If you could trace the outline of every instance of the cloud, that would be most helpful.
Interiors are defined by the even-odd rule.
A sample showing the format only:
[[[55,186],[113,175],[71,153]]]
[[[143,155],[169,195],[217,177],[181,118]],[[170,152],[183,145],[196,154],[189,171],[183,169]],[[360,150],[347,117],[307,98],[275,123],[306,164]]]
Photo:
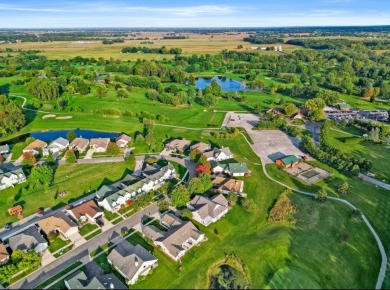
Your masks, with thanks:
[[[182,7],[160,7],[138,6],[134,6],[106,4],[89,4],[85,5],[81,4],[73,7],[64,7],[60,9],[54,8],[42,8],[7,5],[0,4],[0,11],[17,11],[40,12],[84,13],[100,13],[104,12],[119,13],[140,12],[153,13],[164,13],[173,15],[184,16],[211,15],[225,15],[232,14],[244,9],[225,5],[205,5]]]

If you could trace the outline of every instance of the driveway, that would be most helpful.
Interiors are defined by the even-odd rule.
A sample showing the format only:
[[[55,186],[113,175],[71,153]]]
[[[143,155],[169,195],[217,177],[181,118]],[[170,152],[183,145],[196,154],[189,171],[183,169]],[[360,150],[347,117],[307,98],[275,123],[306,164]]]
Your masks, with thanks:
[[[129,229],[140,223],[143,218],[153,215],[158,211],[157,203],[154,203],[123,221],[119,223],[107,231],[90,240],[85,242],[85,243],[60,257],[51,263],[39,269],[24,279],[10,286],[9,289],[32,289],[58,273],[82,259],[88,257],[91,252],[102,246],[112,240],[119,241],[116,237],[121,237],[121,233],[122,229]]]
[[[97,150],[92,148],[88,150],[85,157],[83,158],[86,159],[92,159],[92,156],[96,151]]]

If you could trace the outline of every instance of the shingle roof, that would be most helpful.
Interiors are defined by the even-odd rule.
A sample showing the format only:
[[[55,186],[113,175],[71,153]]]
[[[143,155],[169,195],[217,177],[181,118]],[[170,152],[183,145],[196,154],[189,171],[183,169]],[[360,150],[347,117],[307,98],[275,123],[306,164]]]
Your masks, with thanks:
[[[8,257],[10,256],[3,243],[0,243],[0,261],[1,261],[6,258],[10,258]]]
[[[7,144],[3,145],[0,145],[0,151],[9,151],[9,145]]]
[[[131,137],[125,134],[122,134],[116,138],[117,143],[119,141],[121,141],[129,142],[133,139]]]
[[[115,267],[121,271],[128,279],[132,279],[139,270],[143,266],[144,262],[157,261],[157,258],[155,257],[141,246],[138,244],[134,246],[125,240],[117,245],[111,252],[108,256],[107,259],[111,261]]]
[[[98,148],[107,148],[108,144],[109,144],[110,140],[109,138],[94,138],[90,139],[90,146],[96,146]]]
[[[205,219],[210,216],[210,217],[214,218],[218,216],[227,209],[228,203],[228,202],[225,197],[224,198],[222,194],[220,194],[210,199],[200,195],[196,195],[189,203],[189,205],[193,207],[198,214],[202,219]]]
[[[191,150],[198,150],[202,152],[207,149],[210,148],[210,144],[204,143],[205,142],[200,142],[198,143],[197,143],[191,146]]]
[[[95,204],[96,203],[92,200],[90,200],[86,202],[71,209],[70,210],[78,220],[81,216],[87,215],[91,217],[94,217],[96,214],[104,212]]]
[[[89,142],[89,140],[84,138],[76,138],[71,142],[70,147],[76,147],[83,150],[88,146]]]
[[[157,228],[156,226],[152,225],[148,225],[144,227],[142,231],[143,235],[144,235],[149,239],[153,241],[154,241],[163,237],[164,236],[164,232]]]
[[[212,184],[220,186],[218,188],[219,190],[228,191],[232,191],[238,193],[241,191],[242,186],[244,182],[243,181],[230,178],[226,178],[218,177],[211,182],[214,183]]]
[[[72,220],[64,213],[62,211],[58,211],[52,216],[38,221],[38,224],[46,234],[48,234],[53,231],[59,229],[61,232],[66,233],[69,229],[73,227],[77,227],[77,224]]]
[[[84,271],[80,270],[63,280],[67,282],[71,289],[128,289],[113,273],[102,275],[95,276],[90,279],[87,276]],[[110,287],[112,283],[113,288]]]
[[[248,168],[246,163],[231,163],[227,164],[227,169],[230,173],[234,174],[235,173],[244,173],[248,172]]]
[[[42,237],[34,225],[33,227],[30,227],[26,230],[21,233],[16,235],[9,238],[9,245],[10,247],[13,251],[18,250],[29,250],[34,248],[39,244],[43,243],[47,243],[47,241]]]
[[[69,141],[67,139],[60,137],[58,138],[57,139],[53,141],[51,145],[54,143],[56,143],[62,146],[67,147],[69,145]]]
[[[182,220],[173,214],[171,213],[167,214],[164,214],[162,217],[161,221],[170,227],[179,225],[183,223],[183,220]]]
[[[47,143],[38,139],[35,140],[23,149],[23,150],[27,151],[34,150],[48,146],[47,145]]]
[[[10,176],[14,174],[18,176],[18,179],[20,174],[25,178],[25,175],[22,169],[20,168],[12,170],[10,170],[0,169],[0,183],[1,183],[3,178],[5,177],[9,178]]]

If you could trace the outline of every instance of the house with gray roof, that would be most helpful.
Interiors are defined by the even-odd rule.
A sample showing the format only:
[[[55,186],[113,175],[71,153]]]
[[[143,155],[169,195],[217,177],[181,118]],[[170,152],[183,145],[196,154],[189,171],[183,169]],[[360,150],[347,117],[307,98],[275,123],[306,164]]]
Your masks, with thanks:
[[[60,137],[55,140],[48,146],[42,149],[43,155],[45,156],[49,155],[49,153],[50,151],[53,155],[56,154],[65,149],[69,146],[69,142],[67,139]]]
[[[179,224],[173,223],[172,225],[168,230],[164,232],[158,229],[152,225],[145,226],[142,231],[143,235],[149,238],[154,242],[155,246],[159,247],[162,251],[172,259],[176,261],[180,260],[185,254],[188,251],[193,247],[199,244],[206,239],[204,233],[197,229],[192,222],[188,221],[183,221]]]
[[[80,270],[64,279],[64,282],[67,289],[129,289],[112,273],[101,275],[97,275],[93,277],[89,278],[84,271]]]
[[[212,151],[206,152],[204,154],[208,161],[214,160],[217,161],[221,161],[234,158],[233,157],[233,153],[231,152],[229,147],[224,147],[220,148],[214,148]]]
[[[95,194],[98,199],[98,205],[103,207],[107,210],[112,212],[120,209],[121,205],[125,205],[126,201],[134,199],[141,195],[145,194],[152,190],[154,190],[165,184],[165,181],[174,178],[175,174],[175,168],[170,164],[166,165],[168,166],[163,167],[157,172],[146,177],[136,182],[124,187],[121,184],[121,188],[107,187],[109,186],[103,187]]]
[[[22,169],[23,168],[19,168],[12,170],[0,169],[0,190],[13,186],[16,184],[22,183],[26,181],[26,177]]]
[[[108,256],[107,260],[110,265],[114,266],[116,270],[119,274],[125,278],[127,284],[134,284],[138,280],[139,276],[146,276],[150,270],[158,266],[157,262],[157,258],[155,257],[141,246],[138,243],[135,247],[127,241],[123,241],[116,246],[111,252]]]
[[[116,144],[119,148],[123,148],[127,147],[130,142],[131,142],[132,138],[129,136],[125,134],[122,134],[116,138]]]
[[[227,213],[229,209],[228,202],[225,197],[221,194],[208,198],[200,195],[196,195],[191,201],[187,203],[187,208],[192,211],[194,219],[200,223],[206,226],[211,225],[209,224],[214,223],[223,217]]]
[[[88,147],[89,143],[89,140],[84,138],[75,138],[71,143],[69,146],[69,148],[80,153],[84,152]]]
[[[36,251],[38,253],[42,253],[48,248],[48,243],[39,232],[35,226],[31,226],[26,230],[20,233],[9,238],[8,242],[10,247],[12,251],[21,250],[25,252],[32,250]]]
[[[110,142],[110,139],[108,138],[93,138],[91,139],[89,144],[91,148],[96,150],[96,152],[106,152],[108,146]]]

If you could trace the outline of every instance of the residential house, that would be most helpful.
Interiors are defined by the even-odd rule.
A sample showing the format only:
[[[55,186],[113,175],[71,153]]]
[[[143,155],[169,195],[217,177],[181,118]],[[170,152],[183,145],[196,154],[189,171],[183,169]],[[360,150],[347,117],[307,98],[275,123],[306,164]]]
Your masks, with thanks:
[[[277,116],[282,114],[283,112],[284,111],[280,108],[271,108],[267,110],[266,113],[270,113],[274,116]]]
[[[60,137],[55,140],[47,147],[43,149],[43,155],[45,156],[49,155],[49,152],[53,153],[51,154],[56,154],[65,149],[69,146],[69,142],[67,139]]]
[[[110,144],[110,139],[108,138],[92,138],[89,144],[91,148],[96,150],[96,152],[106,152],[109,142]]]
[[[175,139],[169,142],[165,145],[166,149],[173,150],[171,151],[183,152],[189,147],[191,142],[189,140],[183,139]]]
[[[218,162],[214,160],[211,160],[210,163],[211,169],[214,174],[218,174],[224,172],[226,164],[221,164]]]
[[[294,167],[299,164],[300,160],[294,155],[290,155],[283,158],[276,160],[276,164],[284,168],[287,168]]]
[[[13,170],[0,169],[0,190],[7,188],[16,184],[22,183],[26,181],[26,177],[22,169],[18,168]]]
[[[295,119],[304,119],[307,115],[309,111],[308,109],[300,109],[292,116],[294,120]]]
[[[124,188],[133,184],[138,183],[136,182],[140,181],[140,178],[132,175],[131,174],[127,174],[120,182],[120,187],[123,188]]]
[[[76,222],[79,221],[83,223],[87,222],[96,223],[96,219],[101,218],[104,214],[103,210],[102,210],[97,206],[93,200],[89,200],[89,201],[83,203],[79,205],[67,210],[68,213]]]
[[[71,149],[80,153],[84,152],[88,147],[89,143],[89,140],[84,138],[75,138],[71,143],[69,147]]]
[[[166,231],[164,232],[151,225],[144,227],[143,231],[143,235],[152,240],[157,247],[158,247],[166,254],[171,258],[176,261],[180,260],[185,254],[188,251],[193,247],[201,243],[205,238],[204,233],[200,231],[194,226],[192,222],[188,221],[182,221],[178,225],[176,222]]]
[[[0,245],[0,266],[5,264],[9,261],[10,257],[10,256],[6,248],[2,242]]]
[[[210,198],[207,198],[201,195],[196,195],[191,201],[187,203],[187,208],[192,211],[194,219],[200,223],[206,226],[211,225],[209,224],[214,223],[224,216],[229,210],[228,206],[228,202],[225,197],[221,194],[214,196]]]
[[[224,147],[220,148],[215,148],[211,151],[209,152],[205,152],[204,154],[208,161],[214,160],[217,161],[222,161],[233,158],[233,155],[229,148],[230,147]]]
[[[8,154],[10,152],[10,148],[8,144],[4,144],[6,145],[0,145],[0,155],[4,154]]]
[[[214,187],[219,191],[224,194],[229,194],[230,192],[234,192],[240,196],[243,192],[244,183],[243,181],[230,178],[216,177],[212,182]]]
[[[206,143],[200,142],[198,143],[197,143],[191,146],[190,149],[192,151],[194,150],[198,150],[203,153],[204,152],[211,150],[211,145]]]
[[[128,145],[132,140],[133,139],[129,136],[125,134],[122,134],[116,138],[116,145],[120,148],[124,148],[128,146]]]
[[[114,266],[116,270],[119,274],[125,278],[127,284],[134,284],[138,280],[139,276],[146,276],[150,270],[154,269],[157,265],[157,258],[155,257],[141,246],[138,244],[134,246],[125,240],[118,244],[111,252],[108,256],[107,260],[110,265]]]
[[[142,171],[142,176],[147,177],[152,175],[160,171],[161,166],[160,168],[158,165],[153,165],[147,164],[145,161]]]
[[[38,253],[42,253],[48,248],[48,243],[39,232],[35,226],[31,226],[26,230],[14,236],[10,237],[8,243],[12,251],[21,250],[27,252],[33,250]]]
[[[169,213],[170,214],[164,214],[161,218],[161,219],[160,223],[167,228],[171,228],[171,227],[180,225],[181,224],[183,220],[180,219],[180,218],[173,214]]]
[[[38,139],[35,140],[23,149],[23,153],[31,153],[35,155],[38,155],[40,150],[43,150],[43,148],[47,147],[47,143]]]
[[[244,176],[250,173],[249,172],[249,171],[246,163],[227,163],[225,167],[224,173],[228,174],[228,175],[236,177],[240,176]]]
[[[121,189],[117,188],[109,187],[102,187],[96,194],[98,201],[98,205],[104,208],[109,211],[116,211],[129,200],[134,199],[141,195],[158,188],[164,184],[166,180],[171,179],[175,177],[175,171],[174,167],[170,164],[166,165],[168,166],[163,167],[157,172],[153,174],[149,175],[143,175],[146,177],[142,179],[125,187],[121,186]]]
[[[85,272],[80,269],[73,274],[69,276],[64,279],[64,283],[67,289],[129,289],[112,273],[100,275],[93,275],[92,277],[88,278]]]
[[[61,211],[57,211],[54,215],[44,219],[43,219],[37,222],[39,226],[46,235],[48,235],[52,232],[57,232],[61,234],[64,238],[68,238],[72,235],[78,233],[78,228],[77,224],[64,213]]]

